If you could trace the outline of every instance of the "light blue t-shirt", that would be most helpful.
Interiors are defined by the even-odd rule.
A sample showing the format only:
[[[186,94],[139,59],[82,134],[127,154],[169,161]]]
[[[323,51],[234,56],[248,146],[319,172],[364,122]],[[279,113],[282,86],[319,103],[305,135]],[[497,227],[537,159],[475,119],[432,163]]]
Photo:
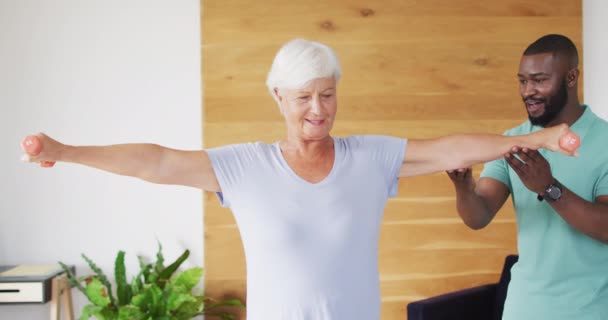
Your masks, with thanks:
[[[398,174],[403,162],[407,140],[393,137],[365,135],[334,139],[335,159],[333,167],[326,179],[314,184],[307,182],[294,173],[283,157],[278,144],[252,143],[233,145],[207,150],[222,191],[219,195],[223,205],[231,208],[241,234],[246,258],[247,274],[247,320],[380,320],[380,298],[378,264],[378,240],[382,217],[387,199],[397,194]]]
[[[508,165],[503,158],[486,164],[481,176],[496,179],[509,187],[517,216],[519,260],[511,270],[511,277],[504,309],[503,320],[536,320],[540,319],[563,320],[569,319],[586,320],[608,320],[608,245],[583,234],[572,227],[545,201],[539,201],[536,194],[525,187],[519,177]],[[608,123],[597,117],[587,106],[581,106],[587,110],[570,128],[581,138],[580,157],[571,157],[541,149],[540,152],[549,162],[554,177],[567,188],[587,201],[594,201],[599,195],[608,195]],[[533,125],[528,121],[506,132],[505,135],[519,135],[539,131],[541,127]]]

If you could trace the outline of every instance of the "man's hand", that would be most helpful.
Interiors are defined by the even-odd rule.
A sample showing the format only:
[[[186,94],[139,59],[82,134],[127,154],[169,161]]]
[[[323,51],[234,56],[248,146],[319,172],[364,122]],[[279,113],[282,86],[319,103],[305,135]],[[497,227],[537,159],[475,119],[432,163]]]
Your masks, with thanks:
[[[463,168],[452,170],[446,171],[448,175],[454,184],[456,188],[472,189],[475,185],[472,175],[472,170],[469,166],[469,168]]]
[[[554,182],[550,166],[546,159],[536,150],[526,149],[528,148],[519,149],[518,147],[514,147],[511,153],[505,155],[505,159],[509,165],[518,175],[525,186],[534,193],[543,195],[548,185]],[[518,159],[514,156],[517,155],[521,160]]]

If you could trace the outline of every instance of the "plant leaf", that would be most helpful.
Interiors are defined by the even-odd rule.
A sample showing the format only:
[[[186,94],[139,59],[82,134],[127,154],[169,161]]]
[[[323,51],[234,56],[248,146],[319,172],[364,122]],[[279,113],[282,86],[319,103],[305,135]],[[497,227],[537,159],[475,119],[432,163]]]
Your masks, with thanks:
[[[103,320],[105,319],[110,320],[114,320],[117,318],[117,314],[113,309],[107,308],[103,308],[93,316],[97,317],[99,320]]]
[[[149,287],[149,292],[151,300],[150,301],[150,310],[151,314],[155,319],[159,316],[164,315],[165,311],[165,307],[163,297],[163,293],[161,289],[156,285],[154,284]]]
[[[143,288],[143,284],[140,278],[138,277],[134,277],[131,284],[131,295],[134,296],[140,293]]]
[[[152,283],[149,280],[151,269],[152,271],[153,266],[152,264],[144,262],[143,257],[139,256],[138,255],[138,259],[140,267],[140,271],[137,277],[138,278],[142,277],[143,275],[143,283]]]
[[[81,316],[78,318],[81,320],[88,320],[95,315],[99,314],[100,312],[103,308],[99,306],[97,306],[93,304],[90,304],[85,306],[82,310]]]
[[[209,310],[214,309],[220,307],[227,307],[225,306],[234,307],[238,307],[245,308],[245,306],[240,300],[235,298],[236,299],[227,299],[217,302],[210,304],[205,305],[205,310]]]
[[[164,257],[162,253],[162,246],[160,242],[158,242],[158,250],[156,255],[157,259],[155,265],[155,269],[156,273],[160,273],[164,268]]]
[[[223,320],[234,320],[236,316],[227,312],[215,312],[213,313],[205,313],[205,318],[217,317]]]
[[[112,306],[116,306],[112,291],[111,286],[111,285],[102,269],[97,266],[93,261],[86,256],[87,255],[82,254],[83,259],[87,262],[90,268],[96,273],[97,277],[102,284],[106,287],[108,296],[112,305]]]
[[[201,300],[195,299],[198,301],[193,302],[187,301],[182,303],[177,310],[174,310],[174,315],[179,319],[190,319],[195,316],[203,314],[203,304]]]
[[[146,315],[142,312],[135,306],[131,305],[127,305],[119,307],[118,318],[118,320],[142,320],[146,318]]]
[[[131,301],[131,304],[138,307],[143,311],[147,310],[151,300],[151,298],[148,290],[144,289],[141,293],[134,296],[133,297]]]
[[[168,297],[167,300],[167,311],[172,312],[179,309],[182,304],[186,302],[197,302],[198,300],[190,294],[189,293],[185,293],[171,292]]]
[[[184,261],[188,258],[189,254],[189,250],[185,250],[179,258],[166,268],[160,272],[159,276],[159,280],[165,282],[168,280]]]
[[[91,302],[95,305],[101,307],[107,307],[111,305],[111,301],[108,296],[107,289],[96,276],[87,284],[85,291],[86,295]]]
[[[118,306],[127,305],[131,299],[131,288],[128,283],[126,277],[126,269],[124,259],[126,253],[122,250],[118,252],[115,262],[115,279],[117,287],[117,292]]]
[[[200,281],[203,274],[203,269],[199,267],[195,267],[184,271],[180,273],[171,281],[174,286],[180,286],[186,289],[187,291],[191,291]]]
[[[71,268],[62,262],[58,262],[66,274],[69,282],[70,286],[75,287],[83,293],[85,293],[85,289],[80,282],[80,281],[75,275],[72,271]]]

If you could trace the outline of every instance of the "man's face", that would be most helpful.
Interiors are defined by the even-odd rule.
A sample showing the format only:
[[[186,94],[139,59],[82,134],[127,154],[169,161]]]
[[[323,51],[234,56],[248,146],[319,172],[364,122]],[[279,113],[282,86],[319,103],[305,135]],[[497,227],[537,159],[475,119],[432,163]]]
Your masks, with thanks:
[[[563,110],[567,103],[568,99],[568,88],[566,80],[567,69],[567,65],[563,58],[554,57],[552,53],[541,53],[522,57],[518,73],[520,94],[524,102],[531,123],[535,125],[545,126],[555,119],[558,114]]]

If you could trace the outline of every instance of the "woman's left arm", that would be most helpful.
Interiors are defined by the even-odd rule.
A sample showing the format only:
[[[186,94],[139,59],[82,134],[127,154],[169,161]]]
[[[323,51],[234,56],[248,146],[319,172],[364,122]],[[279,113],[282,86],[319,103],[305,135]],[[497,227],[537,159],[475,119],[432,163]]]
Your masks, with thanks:
[[[514,147],[536,149],[544,148],[553,151],[569,155],[576,155],[575,151],[568,151],[560,147],[559,141],[562,136],[572,132],[566,124],[556,126],[525,135],[511,136],[506,136],[494,134],[456,134],[433,139],[416,140],[412,139],[408,141],[403,164],[400,170],[399,177],[406,177],[422,175],[437,172],[469,167],[473,165],[501,158]]]

